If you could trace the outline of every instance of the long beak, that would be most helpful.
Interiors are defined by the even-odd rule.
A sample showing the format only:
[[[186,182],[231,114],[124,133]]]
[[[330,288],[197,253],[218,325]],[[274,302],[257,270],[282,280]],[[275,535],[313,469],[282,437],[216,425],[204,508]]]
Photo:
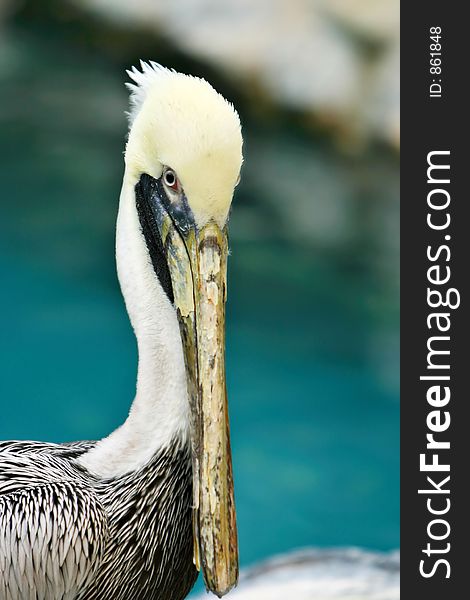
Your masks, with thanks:
[[[238,582],[238,550],[225,372],[225,325],[226,271],[228,247],[226,227],[222,230],[212,221],[200,229],[192,227],[182,235],[166,212],[161,212],[159,227],[172,282],[175,306],[177,310],[185,358],[191,414],[191,432],[193,471],[193,505],[194,561],[198,570],[202,569],[206,588],[221,597]]]

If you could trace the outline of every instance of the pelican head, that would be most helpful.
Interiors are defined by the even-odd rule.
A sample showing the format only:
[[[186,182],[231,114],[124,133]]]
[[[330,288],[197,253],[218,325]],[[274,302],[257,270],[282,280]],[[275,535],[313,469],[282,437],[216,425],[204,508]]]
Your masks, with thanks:
[[[227,222],[230,206],[242,163],[242,140],[239,117],[233,107],[204,80],[174,72],[153,63],[141,63],[141,70],[133,69],[127,73],[134,82],[127,85],[131,91],[130,130],[125,156],[125,172],[119,220],[123,220],[122,228],[129,228],[132,222],[138,227],[141,247],[145,246],[147,271],[141,273],[141,278],[158,282],[155,292],[177,322],[184,361],[193,469],[193,500],[194,558],[197,568],[202,570],[207,588],[220,596],[236,584],[238,573],[238,556],[225,375],[225,320],[227,243]],[[127,293],[125,288],[135,284],[128,276],[129,256],[136,251],[125,234],[118,244],[118,271],[131,318],[135,328],[160,327],[154,322],[151,308],[152,298],[142,293]],[[148,310],[148,320],[137,319],[137,310]],[[119,264],[125,261],[128,269],[125,274]],[[148,280],[148,290],[154,284]]]

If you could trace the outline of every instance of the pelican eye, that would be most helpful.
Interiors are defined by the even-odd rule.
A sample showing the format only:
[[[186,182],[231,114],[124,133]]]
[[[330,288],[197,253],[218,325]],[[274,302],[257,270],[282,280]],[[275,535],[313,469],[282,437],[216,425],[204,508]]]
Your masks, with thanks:
[[[163,178],[165,185],[169,187],[171,189],[175,191],[178,191],[178,180],[175,172],[171,169],[167,169],[164,173]]]

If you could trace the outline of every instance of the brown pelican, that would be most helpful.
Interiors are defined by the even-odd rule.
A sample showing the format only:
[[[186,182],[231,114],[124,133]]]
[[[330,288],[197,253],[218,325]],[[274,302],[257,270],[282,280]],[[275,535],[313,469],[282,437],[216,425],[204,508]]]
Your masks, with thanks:
[[[129,70],[131,95],[130,128],[125,155],[125,169],[117,222],[116,249],[118,277],[137,340],[139,355],[136,394],[126,422],[102,441],[62,444],[17,441],[0,443],[0,599],[177,600],[186,597],[201,568],[207,588],[221,597],[237,583],[238,557],[224,363],[227,238],[228,213],[242,163],[242,139],[238,112],[205,81],[172,71],[153,63],[141,63],[141,70]]]

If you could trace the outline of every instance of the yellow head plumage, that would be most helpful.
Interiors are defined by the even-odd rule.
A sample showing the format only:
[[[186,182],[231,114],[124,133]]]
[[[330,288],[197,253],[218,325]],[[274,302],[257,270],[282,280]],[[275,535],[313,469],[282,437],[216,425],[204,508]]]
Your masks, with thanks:
[[[148,63],[141,62],[141,72],[134,67],[128,74],[134,82],[127,85],[131,91],[130,129],[125,158],[126,164],[126,176],[136,183],[143,173],[159,178],[165,165],[175,171],[181,183],[198,227],[214,219],[221,227],[227,219],[235,185],[238,179],[242,162],[242,138],[239,116],[231,104],[227,101],[205,80],[175,72],[152,62]]]

